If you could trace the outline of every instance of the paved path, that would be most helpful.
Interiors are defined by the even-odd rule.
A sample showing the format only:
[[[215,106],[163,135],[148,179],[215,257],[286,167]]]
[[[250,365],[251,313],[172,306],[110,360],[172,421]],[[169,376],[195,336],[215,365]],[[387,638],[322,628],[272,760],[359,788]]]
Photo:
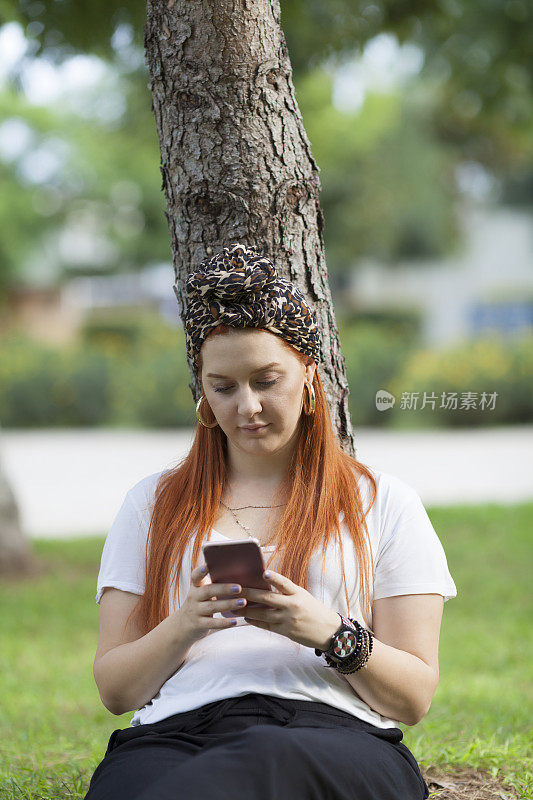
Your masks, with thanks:
[[[149,431],[98,429],[0,431],[0,457],[19,504],[24,529],[31,538],[40,537],[53,538],[105,534],[120,506],[126,492],[136,481],[149,474],[177,464],[190,447],[194,433],[193,429]],[[397,475],[417,490],[426,506],[486,502],[508,503],[533,499],[533,425],[473,430],[393,431],[366,428],[357,430],[358,459],[374,468]]]

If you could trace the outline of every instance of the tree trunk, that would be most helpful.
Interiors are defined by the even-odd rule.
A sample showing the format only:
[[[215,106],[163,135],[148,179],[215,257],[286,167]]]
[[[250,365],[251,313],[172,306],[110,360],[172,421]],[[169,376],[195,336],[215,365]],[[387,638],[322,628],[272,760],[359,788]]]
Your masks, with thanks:
[[[333,427],[344,450],[356,456],[348,406],[348,387],[327,274],[322,233],[324,222],[319,202],[320,180],[294,93],[290,60],[280,22],[279,0],[187,0],[148,0],[145,46],[161,153],[162,187],[165,193],[177,288],[176,293],[180,315],[183,321],[186,300],[184,286],[186,277],[203,259],[235,241],[254,247],[274,261],[280,275],[290,280],[301,290],[316,311],[321,338],[322,364],[318,367],[328,399]],[[195,403],[201,392],[190,363],[192,379],[190,386]]]
[[[7,576],[14,577],[32,573],[36,567],[29,543],[23,533],[20,523],[19,514],[14,495],[10,487],[0,461],[0,576]]]

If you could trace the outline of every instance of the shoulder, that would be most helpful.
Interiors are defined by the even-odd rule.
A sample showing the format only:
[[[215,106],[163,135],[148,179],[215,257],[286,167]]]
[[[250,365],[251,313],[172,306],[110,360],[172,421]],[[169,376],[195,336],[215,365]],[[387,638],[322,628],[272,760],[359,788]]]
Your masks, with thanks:
[[[122,505],[114,519],[106,538],[105,552],[124,546],[130,548],[135,541],[140,545],[145,540],[149,525],[151,514],[153,510],[153,501],[158,481],[162,473],[158,472],[146,476],[134,484],[125,494]]]
[[[365,468],[369,471],[375,481],[376,487],[376,497],[374,505],[379,508],[400,509],[404,507],[420,501],[420,496],[416,489],[404,480],[395,475],[375,468],[365,464]],[[370,480],[364,473],[360,473],[357,478],[359,490],[365,499],[365,502],[371,498],[372,494]]]
[[[397,476],[387,472],[372,470],[376,473],[377,483],[377,493],[382,503],[388,506],[401,508],[421,500],[416,489],[405,481]]]
[[[370,478],[363,472],[358,472],[356,478],[360,499],[367,521],[375,533],[380,532],[392,524],[403,514],[419,508],[422,504],[420,497],[415,488],[397,476],[364,464],[365,469],[370,473],[375,482],[376,488],[375,499]],[[340,514],[340,520],[344,519],[344,509]]]
[[[132,505],[141,513],[149,510],[153,503],[158,483],[168,470],[162,470],[149,474],[138,481],[128,490],[127,497]]]
[[[391,473],[372,468],[371,472],[376,482],[376,496],[368,517],[368,522],[372,530],[372,538],[378,543],[380,548],[395,535],[397,531],[414,518],[425,517],[425,511],[420,496],[414,487],[400,477]],[[370,491],[369,481],[365,481],[369,488],[365,491]],[[371,498],[368,494],[368,503]]]

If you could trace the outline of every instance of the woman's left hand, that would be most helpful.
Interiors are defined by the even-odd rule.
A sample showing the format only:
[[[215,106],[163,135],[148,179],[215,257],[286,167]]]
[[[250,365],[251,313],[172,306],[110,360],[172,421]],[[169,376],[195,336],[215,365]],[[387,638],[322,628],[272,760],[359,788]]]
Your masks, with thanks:
[[[251,625],[283,635],[292,640],[303,645],[324,650],[328,648],[333,635],[339,628],[341,621],[337,612],[325,606],[306,590],[284,576],[269,569],[269,578],[263,577],[273,587],[274,591],[243,587],[237,598],[243,597],[250,601],[268,604],[269,608],[248,608],[246,605],[242,611],[235,611],[238,616],[244,615],[245,620]]]

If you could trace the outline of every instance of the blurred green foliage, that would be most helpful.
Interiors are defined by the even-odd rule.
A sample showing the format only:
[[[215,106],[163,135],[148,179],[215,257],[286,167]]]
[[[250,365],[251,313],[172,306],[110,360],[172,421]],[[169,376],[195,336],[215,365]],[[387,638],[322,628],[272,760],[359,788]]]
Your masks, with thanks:
[[[60,349],[31,340],[22,332],[12,333],[0,344],[0,423],[4,428],[60,426],[103,426],[153,428],[192,427],[196,422],[183,330],[165,322],[150,312],[98,313],[84,326],[76,343]],[[339,322],[339,331],[349,386],[349,405],[353,426],[429,427],[526,423],[533,419],[533,398],[530,391],[533,375],[533,336],[504,341],[488,336],[442,352],[419,348],[417,317],[391,313]],[[460,409],[461,392],[498,392],[494,410]],[[436,408],[410,410],[400,407],[401,392],[420,392],[420,401],[424,391],[437,396]],[[386,412],[376,410],[375,396],[380,389],[396,395],[396,407]],[[454,410],[439,409],[441,393],[459,392],[458,408]]]
[[[358,112],[340,112],[333,104],[333,78],[329,71],[318,68],[303,78],[296,86],[296,94],[314,156],[320,166],[322,190],[320,200],[325,219],[324,238],[329,274],[350,273],[359,258],[373,258],[391,264],[401,259],[439,258],[451,252],[459,240],[455,208],[456,188],[450,178],[457,155],[436,140],[427,121],[429,108],[400,93],[369,94]]]
[[[408,3],[394,0],[280,0],[281,20],[295,77],[299,77],[327,59],[339,61],[353,55],[379,34],[393,34],[400,42],[415,45],[424,53],[424,74],[433,81],[437,102],[436,125],[441,137],[469,149],[471,155],[488,161],[513,159],[525,146],[531,156],[531,144],[525,140],[533,122],[533,100],[531,90],[533,47],[533,6],[526,0],[500,2],[480,0],[426,0]],[[129,0],[93,0],[89,3],[80,3],[75,0],[1,0],[0,10],[5,18],[20,21],[33,41],[36,53],[43,52],[52,60],[58,61],[75,52],[93,53],[110,60],[123,50],[125,41],[138,50],[142,48],[146,6]]]
[[[330,0],[287,0],[281,3],[281,22],[289,50],[297,99],[321,177],[327,263],[333,286],[364,255],[393,263],[400,258],[438,258],[458,245],[455,203],[459,193],[455,172],[459,164],[481,165],[497,179],[492,190],[505,202],[532,204],[533,192],[532,6],[523,0],[487,4],[481,0],[406,4],[390,0]],[[159,168],[160,153],[143,50],[143,29],[147,6],[126,0],[93,0],[89,3],[0,0],[0,18],[20,22],[29,44],[21,65],[41,56],[58,65],[79,52],[100,57],[108,71],[100,84],[79,92],[76,110],[64,99],[40,109],[24,98],[24,83],[14,66],[0,91],[0,117],[3,123],[18,122],[27,125],[31,142],[20,157],[0,161],[2,236],[0,240],[0,299],[9,286],[53,273],[59,283],[71,274],[108,273],[139,269],[151,262],[170,261],[171,249]],[[363,106],[354,113],[341,113],[332,103],[332,71],[362,53],[365,46],[384,33],[420,52],[420,72],[399,89],[367,94]],[[78,247],[64,248],[59,257],[52,244],[62,231],[73,225],[96,231],[111,247],[99,263],[84,262]],[[27,155],[60,153],[58,170],[46,179],[30,176],[22,168]],[[100,112],[105,105],[114,107],[115,116],[106,120]]]
[[[72,347],[57,349],[30,339],[23,333],[14,333],[5,338],[0,348],[0,423],[5,427],[87,426],[103,424],[108,412],[110,399],[108,391],[110,364],[102,353],[87,348],[81,353]]]
[[[416,333],[403,321],[391,319],[377,324],[369,319],[351,324],[339,323],[339,333],[341,346],[346,362],[346,371],[349,388],[349,410],[354,428],[364,425],[382,426],[388,422],[388,416],[376,409],[375,399],[376,391],[385,387],[398,373],[405,360],[416,347]]]
[[[113,402],[110,424],[121,425],[135,425],[148,428],[175,427],[191,427],[197,424],[192,392],[189,386],[190,376],[185,354],[186,349],[183,329],[165,323],[148,316],[141,323],[141,333],[136,343],[132,346],[127,358],[117,358],[111,378],[111,391]]]
[[[0,346],[0,423],[4,428],[74,426],[190,427],[196,421],[185,354],[185,341],[182,329],[168,325],[149,314],[121,315],[114,311],[112,316],[98,315],[82,329],[79,341],[66,347],[54,347],[36,342],[21,331],[10,333]]]
[[[97,119],[85,120],[64,108],[36,108],[14,91],[0,91],[0,116],[7,122],[23,124],[32,140],[31,147],[9,163],[0,160],[0,213],[6,234],[0,242],[0,300],[11,285],[45,281],[60,284],[71,276],[108,274],[138,270],[149,264],[171,260],[170,240],[159,168],[159,147],[144,72],[122,75],[125,110],[121,118],[111,124]],[[450,178],[456,156],[434,138],[426,120],[430,109],[401,94],[369,95],[358,113],[340,112],[333,104],[333,78],[328,70],[319,67],[296,82],[296,94],[314,156],[321,169],[321,204],[325,219],[324,237],[329,274],[334,278],[349,273],[360,256],[372,257],[391,263],[400,258],[436,258],[449,252],[458,239],[455,205],[457,190]],[[24,177],[22,169],[29,151],[60,148],[62,163],[54,175],[44,182]],[[107,243],[98,262],[79,247],[54,249],[53,237],[68,229],[93,235]]]
[[[171,260],[170,243],[159,169],[159,148],[144,74],[133,73],[120,89],[125,111],[120,120],[107,123],[93,118],[89,97],[86,119],[64,107],[35,107],[22,94],[11,90],[0,90],[0,118],[3,124],[18,124],[29,138],[29,145],[14,159],[0,161],[0,215],[2,235],[0,239],[0,301],[10,287],[18,284],[59,285],[71,276],[136,271],[148,264]],[[60,153],[57,169],[44,180],[27,172],[27,159],[34,152],[40,152],[45,160],[48,154]],[[91,254],[84,255],[84,234],[104,243],[98,258]],[[82,239],[81,245],[59,246],[61,235],[68,229]]]
[[[468,427],[514,423],[530,423],[533,418],[533,335],[523,335],[504,340],[493,334],[488,334],[471,341],[465,341],[441,351],[421,349],[412,352],[398,373],[385,388],[396,396],[396,405],[391,411],[391,424],[408,427],[463,426]],[[400,399],[403,392],[419,394],[417,409],[400,408]],[[440,408],[442,395],[457,394],[457,408]],[[480,402],[482,393],[498,393],[493,406],[482,408]],[[435,409],[430,404],[421,409],[424,394],[436,396]],[[475,396],[475,406],[468,407],[468,395]]]

